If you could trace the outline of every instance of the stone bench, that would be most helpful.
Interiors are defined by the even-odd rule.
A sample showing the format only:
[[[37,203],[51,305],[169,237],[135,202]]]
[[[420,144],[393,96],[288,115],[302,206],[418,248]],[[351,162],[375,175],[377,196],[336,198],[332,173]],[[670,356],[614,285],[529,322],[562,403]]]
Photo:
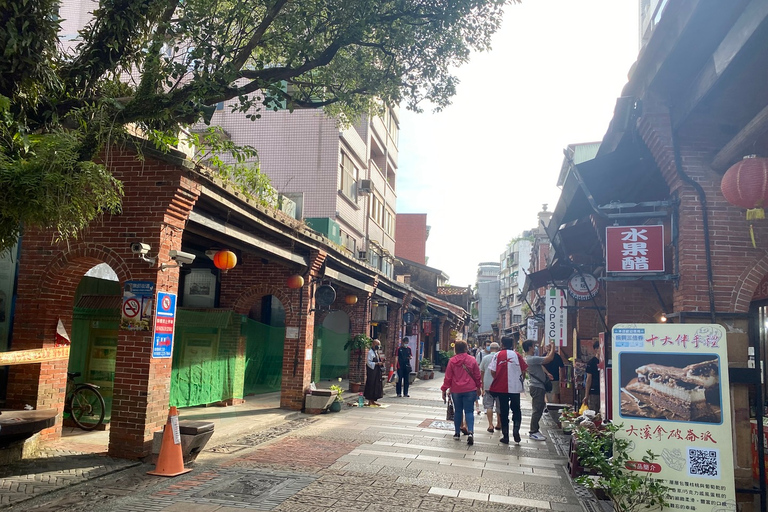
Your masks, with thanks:
[[[194,461],[199,454],[213,435],[215,426],[213,422],[207,421],[179,420],[179,430],[181,439],[182,455],[185,464]],[[156,464],[162,443],[163,435],[163,430],[154,433],[151,462]]]
[[[24,452],[24,445],[25,441],[42,430],[54,426],[56,419],[57,411],[52,409],[42,410],[0,410],[0,464],[5,464],[22,459]]]

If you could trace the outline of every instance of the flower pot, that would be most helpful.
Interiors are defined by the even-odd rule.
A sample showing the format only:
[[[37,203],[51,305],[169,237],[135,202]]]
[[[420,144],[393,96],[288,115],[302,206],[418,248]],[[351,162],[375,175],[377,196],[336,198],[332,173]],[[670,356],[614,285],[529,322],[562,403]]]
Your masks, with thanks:
[[[358,393],[361,391],[362,387],[362,383],[356,382],[350,382],[349,385],[349,391],[353,393]]]
[[[409,375],[409,384],[413,384],[415,382],[416,376],[417,375],[415,372],[411,372]]]
[[[340,412],[341,410],[342,402],[337,400],[332,403],[329,410],[332,412]]]

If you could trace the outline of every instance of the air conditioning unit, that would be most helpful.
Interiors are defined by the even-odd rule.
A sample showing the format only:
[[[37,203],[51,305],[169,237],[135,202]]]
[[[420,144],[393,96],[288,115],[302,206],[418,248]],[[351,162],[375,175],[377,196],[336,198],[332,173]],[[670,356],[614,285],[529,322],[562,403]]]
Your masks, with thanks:
[[[371,180],[361,179],[358,184],[358,195],[364,195],[369,194],[374,191],[374,186]]]
[[[367,251],[363,250],[359,250],[361,251],[358,251],[358,259],[363,260],[367,260]]]

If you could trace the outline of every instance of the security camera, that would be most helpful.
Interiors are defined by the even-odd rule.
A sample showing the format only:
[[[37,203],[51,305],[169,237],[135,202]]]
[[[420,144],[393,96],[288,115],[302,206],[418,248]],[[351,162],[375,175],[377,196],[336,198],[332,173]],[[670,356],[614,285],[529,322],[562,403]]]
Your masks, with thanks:
[[[169,254],[170,258],[180,264],[191,264],[195,260],[196,256],[193,254],[181,251],[170,250]]]
[[[152,247],[148,244],[137,242],[131,244],[131,251],[132,253],[140,256],[148,254],[151,248]]]

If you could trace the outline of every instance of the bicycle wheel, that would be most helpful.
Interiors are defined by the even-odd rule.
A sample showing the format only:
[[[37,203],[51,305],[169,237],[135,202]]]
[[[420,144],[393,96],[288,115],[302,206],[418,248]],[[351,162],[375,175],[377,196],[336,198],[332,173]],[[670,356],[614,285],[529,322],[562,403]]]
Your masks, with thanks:
[[[105,414],[105,402],[98,390],[93,387],[81,384],[77,387],[72,395],[70,402],[70,411],[71,417],[78,427],[84,430],[92,430],[99,426],[103,421]]]

